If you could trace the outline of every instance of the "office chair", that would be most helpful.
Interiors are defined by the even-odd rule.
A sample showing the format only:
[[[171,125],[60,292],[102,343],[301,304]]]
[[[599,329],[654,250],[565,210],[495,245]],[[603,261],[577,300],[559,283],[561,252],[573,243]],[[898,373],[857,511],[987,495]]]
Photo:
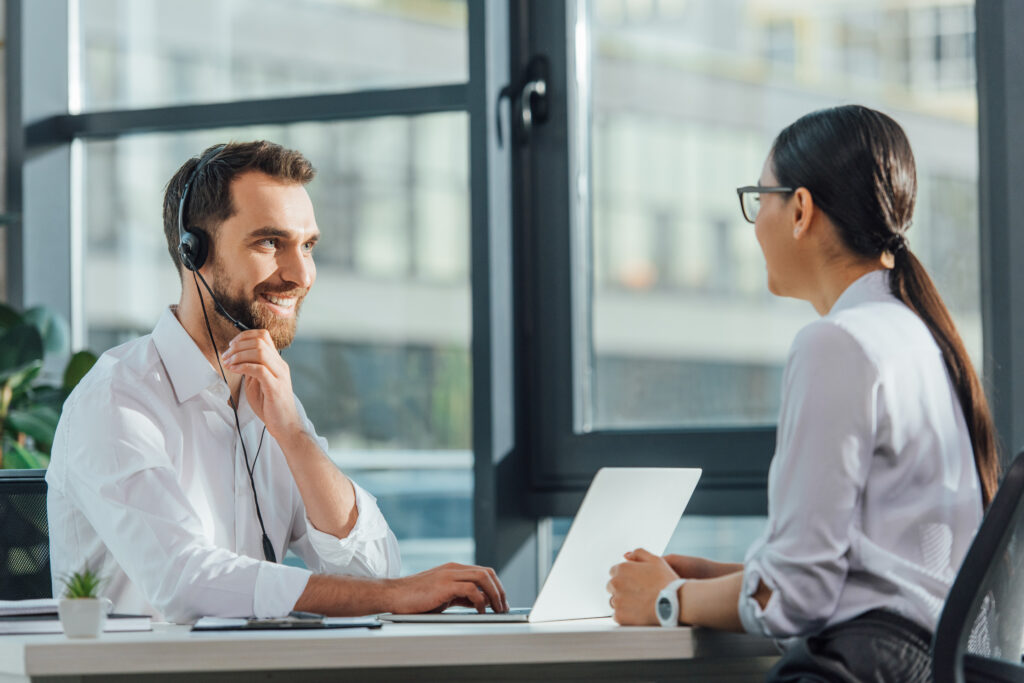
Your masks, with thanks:
[[[1024,681],[1022,658],[1024,635],[1024,476],[1024,451],[1014,460],[987,511],[977,534],[954,581],[939,620],[932,646],[934,681],[938,683],[972,683],[978,681]]]
[[[7,600],[37,598],[47,598],[52,596],[47,518],[45,470],[0,470],[0,599]]]

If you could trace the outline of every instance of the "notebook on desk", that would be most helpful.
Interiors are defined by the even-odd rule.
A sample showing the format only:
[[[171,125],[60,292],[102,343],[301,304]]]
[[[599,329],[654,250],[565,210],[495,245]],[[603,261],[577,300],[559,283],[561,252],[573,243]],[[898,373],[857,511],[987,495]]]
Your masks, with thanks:
[[[192,632],[213,631],[288,630],[363,628],[380,628],[381,624],[375,616],[361,617],[327,617],[319,615],[308,615],[308,617],[254,618],[230,618],[202,617],[192,627]]]
[[[384,622],[539,622],[612,616],[606,587],[611,567],[622,561],[625,552],[641,547],[657,554],[663,553],[695,489],[701,474],[700,468],[602,468],[594,477],[532,609],[516,608],[507,613],[488,612],[481,614],[470,608],[454,608],[435,614],[385,614],[378,617]]]
[[[0,616],[0,635],[53,634],[63,633],[63,628],[57,614],[23,614],[10,616]],[[147,615],[130,615],[113,613],[108,615],[103,629],[104,633],[135,631],[152,631],[151,617]]]

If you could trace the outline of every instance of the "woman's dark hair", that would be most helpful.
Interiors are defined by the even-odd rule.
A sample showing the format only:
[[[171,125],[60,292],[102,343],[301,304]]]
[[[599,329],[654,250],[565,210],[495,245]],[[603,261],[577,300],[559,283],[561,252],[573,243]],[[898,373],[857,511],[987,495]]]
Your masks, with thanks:
[[[888,251],[895,260],[889,278],[891,292],[924,321],[939,347],[962,408],[971,439],[985,507],[991,502],[998,484],[999,462],[994,427],[983,388],[949,313],[926,270],[907,246],[905,235],[911,223],[917,189],[915,164],[909,141],[900,125],[883,113],[856,104],[811,112],[784,129],[774,141],[771,155],[774,174],[782,186],[807,188],[815,204],[831,219],[843,244],[857,255],[876,259]]]

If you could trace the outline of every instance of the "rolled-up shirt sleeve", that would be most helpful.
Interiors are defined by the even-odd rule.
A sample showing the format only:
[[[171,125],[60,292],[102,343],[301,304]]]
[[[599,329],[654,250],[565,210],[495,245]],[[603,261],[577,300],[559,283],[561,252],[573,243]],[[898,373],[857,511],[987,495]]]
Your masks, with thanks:
[[[353,481],[358,511],[357,522],[346,538],[338,538],[315,528],[303,511],[301,518],[296,520],[296,539],[293,544],[293,548],[311,569],[319,573],[371,577],[398,577],[401,569],[400,555],[397,541],[379,509],[374,497]]]
[[[400,575],[401,561],[397,540],[380,510],[375,497],[350,479],[354,489],[357,512],[356,524],[345,538],[340,538],[317,529],[308,518],[303,505],[297,506],[292,527],[292,548],[303,560],[309,568],[318,573],[367,577],[396,577]],[[328,454],[328,441],[321,436],[317,435],[301,404],[296,402],[307,433],[313,436],[322,451]]]
[[[64,494],[78,507],[129,579],[139,587],[149,602],[169,620],[188,623],[201,616],[277,616],[288,613],[309,579],[309,570],[281,566],[237,554],[211,543],[204,532],[202,520],[188,498],[168,455],[165,433],[151,409],[122,395],[115,402],[107,387],[91,393],[88,400],[77,400],[65,407],[66,435],[61,441],[63,467],[60,483]]]
[[[849,568],[851,528],[859,522],[858,512],[878,429],[879,402],[883,400],[877,369],[849,333],[825,318],[806,327],[796,338],[785,370],[776,451],[768,478],[769,519],[764,535],[748,550],[738,607],[741,620],[747,632],[776,637],[803,635],[820,629],[835,611]],[[763,609],[753,597],[761,581],[773,592]]]

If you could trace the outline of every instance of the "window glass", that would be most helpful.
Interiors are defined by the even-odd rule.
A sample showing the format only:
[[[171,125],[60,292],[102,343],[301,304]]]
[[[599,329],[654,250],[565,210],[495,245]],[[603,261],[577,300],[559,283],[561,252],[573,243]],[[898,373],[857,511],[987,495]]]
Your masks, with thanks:
[[[751,225],[743,220],[734,188],[755,183],[772,140],[783,127],[811,110],[853,102],[882,109],[901,123],[910,137],[918,165],[919,194],[910,243],[935,280],[980,371],[981,335],[977,199],[977,105],[975,87],[973,2],[869,1],[854,3],[780,3],[755,0],[692,2],[678,0],[580,0],[580,13],[587,18],[590,56],[590,99],[579,103],[591,122],[589,147],[592,224],[578,227],[577,246],[589,261],[589,284],[576,288],[589,296],[590,315],[575,333],[587,361],[577,364],[577,430],[624,428],[772,424],[777,419],[782,368],[795,332],[817,316],[808,303],[771,296],[766,287],[764,261]]]
[[[467,13],[465,0],[204,0],[79,0],[79,79],[82,110],[134,108],[382,88],[467,81]]]
[[[179,300],[179,281],[167,251],[161,218],[162,192],[173,172],[188,158],[215,142],[265,138],[302,151],[319,170],[309,188],[322,236],[316,250],[317,280],[303,307],[295,343],[283,353],[291,367],[294,388],[320,434],[329,439],[331,459],[374,494],[402,544],[405,572],[415,572],[443,560],[473,561],[472,523],[469,252],[468,119],[463,112],[425,116],[134,136],[84,143],[84,304],[89,348],[99,352],[150,331],[166,306]]]

